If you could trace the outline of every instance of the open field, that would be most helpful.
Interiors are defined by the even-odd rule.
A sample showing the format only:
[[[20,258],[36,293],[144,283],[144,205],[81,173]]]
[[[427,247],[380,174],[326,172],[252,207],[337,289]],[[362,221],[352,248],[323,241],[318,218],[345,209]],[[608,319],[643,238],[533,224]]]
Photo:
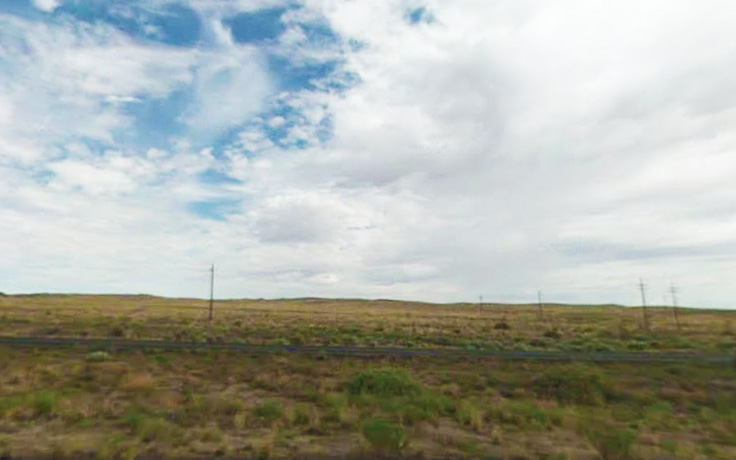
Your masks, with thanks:
[[[465,304],[443,305],[390,301],[301,299],[287,300],[237,300],[216,302],[214,321],[207,321],[207,301],[192,299],[171,299],[143,296],[32,295],[28,296],[0,296],[0,336],[82,337],[179,340],[186,341],[231,341],[256,344],[286,344],[385,346],[506,350],[609,351],[698,351],[726,353],[736,350],[736,311],[678,309],[679,330],[671,308],[648,308],[650,330],[644,330],[641,309],[610,306],[570,306],[544,305],[541,319],[537,306],[479,305]]]
[[[90,458],[300,458],[300,454],[317,458],[373,458],[378,454],[420,458],[572,459],[736,459],[736,370],[731,366],[591,364],[566,365],[493,361],[476,362],[427,358],[404,360],[325,360],[293,356],[251,356],[221,352],[190,353],[92,352],[76,350],[37,351],[0,349],[0,458]]]
[[[633,363],[579,364],[431,357],[361,359],[279,354],[263,355],[208,351],[92,351],[85,349],[15,349],[0,347],[0,458],[66,459],[325,458],[374,458],[378,455],[411,458],[459,458],[605,460],[736,459],[736,369],[733,365],[682,363]],[[670,309],[650,309],[650,330],[643,329],[640,308],[545,306],[541,320],[536,306],[444,305],[383,301],[301,299],[276,301],[255,300],[217,301],[214,322],[207,321],[207,301],[136,296],[34,296],[0,296],[0,336],[86,337],[278,344],[389,346],[467,350],[628,351],[674,351],[731,353],[736,346],[736,312],[679,310],[679,330]]]

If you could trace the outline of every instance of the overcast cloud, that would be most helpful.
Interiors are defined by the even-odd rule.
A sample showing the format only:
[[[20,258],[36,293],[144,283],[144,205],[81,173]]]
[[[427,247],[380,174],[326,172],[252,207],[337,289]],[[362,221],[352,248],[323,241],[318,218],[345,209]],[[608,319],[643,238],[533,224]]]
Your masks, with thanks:
[[[217,297],[383,297],[437,301],[533,301],[540,289],[548,301],[638,304],[637,280],[647,281],[651,302],[660,303],[671,282],[679,287],[686,305],[733,308],[736,291],[736,127],[736,4],[731,0],[554,0],[453,0],[145,1],[114,8],[106,2],[74,2],[35,0],[22,7],[0,9],[0,291],[131,293],[202,297],[208,294],[208,264],[217,264]]]

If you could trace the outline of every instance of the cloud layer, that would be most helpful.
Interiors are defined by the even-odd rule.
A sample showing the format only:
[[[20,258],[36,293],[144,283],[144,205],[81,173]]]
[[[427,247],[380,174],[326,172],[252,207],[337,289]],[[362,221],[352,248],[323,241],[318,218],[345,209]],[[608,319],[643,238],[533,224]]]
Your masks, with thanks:
[[[220,297],[342,296],[407,298],[434,301],[471,301],[479,295],[498,301],[533,301],[539,288],[549,301],[638,303],[638,278],[648,281],[650,300],[658,304],[671,282],[678,285],[688,305],[730,307],[735,293],[728,276],[736,267],[736,73],[736,35],[731,24],[736,8],[731,1],[534,1],[305,0],[298,2],[185,2],[142,2],[129,10],[97,12],[100,20],[88,20],[68,2],[35,2],[38,14],[0,14],[0,291],[137,292],[181,296],[205,296],[208,265],[216,262]],[[172,10],[199,18],[198,36],[174,35]]]

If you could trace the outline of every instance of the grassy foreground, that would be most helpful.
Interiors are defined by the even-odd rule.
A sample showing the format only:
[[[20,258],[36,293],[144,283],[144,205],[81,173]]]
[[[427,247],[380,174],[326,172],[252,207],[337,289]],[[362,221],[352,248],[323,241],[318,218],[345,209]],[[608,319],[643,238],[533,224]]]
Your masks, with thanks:
[[[159,458],[374,458],[379,455],[419,458],[579,459],[736,459],[736,369],[728,366],[664,365],[635,366],[622,364],[582,365],[507,362],[490,360],[460,362],[423,358],[411,360],[324,360],[294,356],[250,356],[227,353],[90,352],[80,349],[41,351],[0,349],[0,458],[108,459]]]
[[[736,311],[722,311],[687,309],[678,309],[679,328],[671,308],[647,308],[650,328],[644,329],[641,309],[612,306],[572,306],[545,305],[541,315],[537,306],[451,304],[447,305],[390,301],[305,299],[283,300],[236,300],[216,302],[214,322],[207,321],[207,301],[193,299],[170,299],[147,296],[32,295],[28,296],[0,296],[0,336],[98,337],[200,341],[235,341],[257,344],[295,344],[424,347],[447,347],[471,349],[548,350],[571,351],[701,351],[727,353],[736,350]]]
[[[23,350],[0,348],[0,458],[26,459],[373,458],[380,456],[412,458],[579,459],[736,459],[736,366],[685,364],[578,364],[507,362],[500,360],[457,361],[435,358],[357,360],[284,355],[252,356],[223,352],[106,352],[81,349]],[[736,347],[735,312],[679,310],[679,329],[671,309],[649,308],[650,329],[643,328],[640,308],[545,306],[541,318],[537,306],[445,305],[382,301],[300,299],[277,301],[253,300],[217,301],[214,322],[207,321],[207,302],[189,299],[164,299],[146,296],[0,296],[0,336],[92,337],[288,344],[314,344],[528,350],[732,352]]]

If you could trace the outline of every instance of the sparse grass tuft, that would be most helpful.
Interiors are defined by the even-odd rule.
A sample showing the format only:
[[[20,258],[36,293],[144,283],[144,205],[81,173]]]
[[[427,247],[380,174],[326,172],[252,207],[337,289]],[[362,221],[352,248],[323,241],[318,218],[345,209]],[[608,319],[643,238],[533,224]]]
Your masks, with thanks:
[[[592,366],[578,365],[559,366],[551,367],[532,381],[532,387],[538,396],[556,400],[561,403],[572,403],[594,405],[599,405],[604,402],[606,396],[610,391],[601,372]]]
[[[156,383],[153,377],[150,374],[142,373],[127,376],[123,381],[121,385],[122,389],[127,391],[141,393],[149,393],[153,391]]]
[[[377,369],[369,369],[355,373],[347,383],[346,388],[349,393],[353,395],[357,395],[366,394],[378,396],[405,396],[416,395],[421,392],[421,386],[413,379],[409,373],[403,370],[388,368],[381,368]]]
[[[31,401],[31,405],[36,415],[44,415],[53,413],[58,406],[60,397],[57,393],[49,391],[42,391],[33,395]]]
[[[604,460],[630,460],[633,458],[632,449],[637,436],[636,432],[627,428],[621,428],[605,424],[597,423],[589,423],[589,425],[585,430],[585,435]]]
[[[361,428],[363,435],[373,448],[379,451],[386,452],[401,452],[406,446],[406,435],[402,427],[397,423],[393,421],[382,419],[369,419],[362,424]]]
[[[175,425],[163,419],[163,418],[156,417],[154,418],[144,418],[138,427],[137,432],[140,440],[144,442],[161,441],[171,442],[180,435],[181,430]]]
[[[310,425],[312,422],[312,412],[310,406],[306,404],[301,403],[294,405],[291,409],[291,423],[298,426],[301,425]]]
[[[96,351],[90,353],[86,355],[86,360],[90,362],[99,362],[106,361],[110,359],[110,354],[104,351]]]
[[[254,414],[263,420],[269,422],[273,422],[282,418],[284,414],[284,407],[282,402],[277,399],[268,399],[259,403],[254,409]]]
[[[456,419],[461,425],[469,427],[475,431],[480,431],[483,426],[483,412],[475,403],[465,400],[458,405],[455,415]]]

